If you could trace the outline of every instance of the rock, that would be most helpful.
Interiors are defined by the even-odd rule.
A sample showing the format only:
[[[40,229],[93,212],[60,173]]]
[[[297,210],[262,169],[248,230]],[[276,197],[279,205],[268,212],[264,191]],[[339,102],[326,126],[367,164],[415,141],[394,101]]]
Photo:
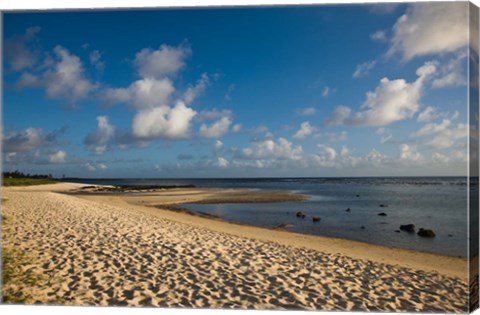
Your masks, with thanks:
[[[304,219],[302,218],[305,218],[305,214],[302,212],[300,211],[296,213],[296,217]]]
[[[435,233],[431,230],[430,229],[426,229],[420,228],[420,229],[417,234],[418,235],[422,237],[432,238],[435,237]]]
[[[349,208],[348,208],[344,211],[349,212],[352,210]]]
[[[453,237],[453,235],[452,234],[448,234],[448,237]]]
[[[388,205],[384,204],[380,204],[379,207],[385,208],[383,207],[388,207]]]
[[[359,228],[364,229],[365,229],[365,226],[362,226]]]
[[[400,230],[402,230],[410,233],[414,233],[415,231],[415,225],[413,224],[407,224],[405,225],[400,225]]]
[[[318,222],[322,219],[319,217],[313,216],[312,219],[313,222]]]
[[[378,216],[387,216],[387,214],[383,212],[379,213],[378,212]]]
[[[396,233],[400,233],[402,231],[398,230],[395,230]]]
[[[359,193],[358,195],[357,193],[356,197],[360,197]]]

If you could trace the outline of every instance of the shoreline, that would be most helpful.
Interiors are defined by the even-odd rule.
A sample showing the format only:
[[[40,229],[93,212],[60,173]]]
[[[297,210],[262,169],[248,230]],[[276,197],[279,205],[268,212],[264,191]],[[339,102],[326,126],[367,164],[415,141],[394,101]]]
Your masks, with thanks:
[[[131,203],[125,196],[71,196],[63,192],[85,185],[63,183],[53,185],[3,188],[3,195],[7,200],[2,209],[5,216],[2,245],[9,250],[18,250],[29,254],[33,260],[18,263],[22,271],[39,277],[37,282],[8,284],[3,288],[14,295],[19,292],[32,297],[27,303],[81,305],[215,308],[327,310],[448,312],[460,313],[467,311],[468,295],[467,260],[438,255],[386,247],[339,239],[301,234],[232,223],[154,208],[148,205]],[[180,197],[178,192],[169,197],[172,202]]]
[[[218,201],[210,196],[227,192],[220,200],[232,202],[231,197],[237,197],[230,192],[238,190],[242,196],[247,198],[251,204],[256,202],[255,194],[262,194],[261,200],[265,202],[282,202],[295,200],[288,197],[291,192],[275,191],[273,197],[269,192],[244,189],[200,188],[192,188],[196,193],[186,196],[185,192],[191,188],[182,188],[168,190],[167,196],[152,195],[153,203],[143,200],[149,196],[141,194],[121,194],[117,193],[109,194],[75,194],[71,196],[102,203],[125,207],[132,207],[143,212],[167,219],[211,229],[220,232],[224,232],[243,237],[247,237],[276,242],[283,245],[306,248],[336,254],[340,254],[358,259],[372,260],[381,263],[394,264],[411,268],[437,272],[467,280],[468,259],[464,257],[451,256],[425,251],[419,251],[392,246],[380,245],[342,238],[316,235],[287,230],[276,227],[263,227],[234,222],[213,215],[198,213],[187,209],[183,212],[182,204],[190,203],[205,204],[214,204]],[[245,202],[246,198],[234,199],[232,203]],[[162,203],[158,203],[159,197],[169,197],[161,199]],[[173,207],[179,207],[178,211]]]

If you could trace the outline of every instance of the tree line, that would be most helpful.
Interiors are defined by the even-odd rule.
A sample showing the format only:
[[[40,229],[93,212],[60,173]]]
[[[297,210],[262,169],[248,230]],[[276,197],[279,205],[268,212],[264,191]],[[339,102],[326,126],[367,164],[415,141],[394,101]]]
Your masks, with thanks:
[[[30,174],[28,173],[26,174],[17,170],[16,170],[12,172],[2,172],[3,178],[23,178],[42,179],[51,179],[53,178],[52,174]]]

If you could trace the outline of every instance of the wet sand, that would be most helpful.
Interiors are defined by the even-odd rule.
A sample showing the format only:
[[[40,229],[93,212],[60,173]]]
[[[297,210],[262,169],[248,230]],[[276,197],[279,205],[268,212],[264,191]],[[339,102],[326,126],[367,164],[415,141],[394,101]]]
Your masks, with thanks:
[[[8,199],[3,208],[3,215],[7,218],[3,231],[3,247],[23,250],[32,257],[32,261],[21,268],[44,277],[33,286],[26,283],[4,288],[10,290],[22,290],[35,298],[30,303],[85,305],[124,305],[176,307],[195,307],[276,309],[410,311],[466,312],[467,308],[467,263],[464,259],[378,246],[352,241],[307,235],[234,224],[150,207],[159,204],[177,204],[183,202],[221,199],[222,192],[186,189],[168,190],[152,195],[64,195],[56,192],[77,189],[83,185],[65,183],[53,185],[3,188],[3,197]],[[225,192],[252,197],[255,192]]]

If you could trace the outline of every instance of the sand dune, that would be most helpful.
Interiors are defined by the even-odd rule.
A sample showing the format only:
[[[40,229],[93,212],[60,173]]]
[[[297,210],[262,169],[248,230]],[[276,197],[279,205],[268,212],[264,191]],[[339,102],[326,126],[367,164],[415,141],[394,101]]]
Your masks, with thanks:
[[[26,271],[41,275],[42,279],[33,285],[21,284],[6,286],[7,290],[21,290],[33,297],[32,303],[87,305],[135,305],[139,306],[280,309],[296,309],[463,312],[467,311],[467,285],[465,279],[432,271],[419,270],[350,256],[345,253],[324,252],[320,250],[233,233],[191,223],[184,219],[174,220],[182,214],[170,213],[164,217],[117,200],[116,204],[107,204],[52,192],[51,190],[71,189],[73,185],[59,184],[54,186],[19,188],[5,188],[2,196],[8,199],[3,209],[3,215],[7,218],[3,232],[3,247],[25,250],[34,261],[21,267]],[[285,232],[267,231],[276,235],[289,235]],[[224,226],[233,226],[223,222],[214,222]],[[190,220],[210,220],[191,217]]]

